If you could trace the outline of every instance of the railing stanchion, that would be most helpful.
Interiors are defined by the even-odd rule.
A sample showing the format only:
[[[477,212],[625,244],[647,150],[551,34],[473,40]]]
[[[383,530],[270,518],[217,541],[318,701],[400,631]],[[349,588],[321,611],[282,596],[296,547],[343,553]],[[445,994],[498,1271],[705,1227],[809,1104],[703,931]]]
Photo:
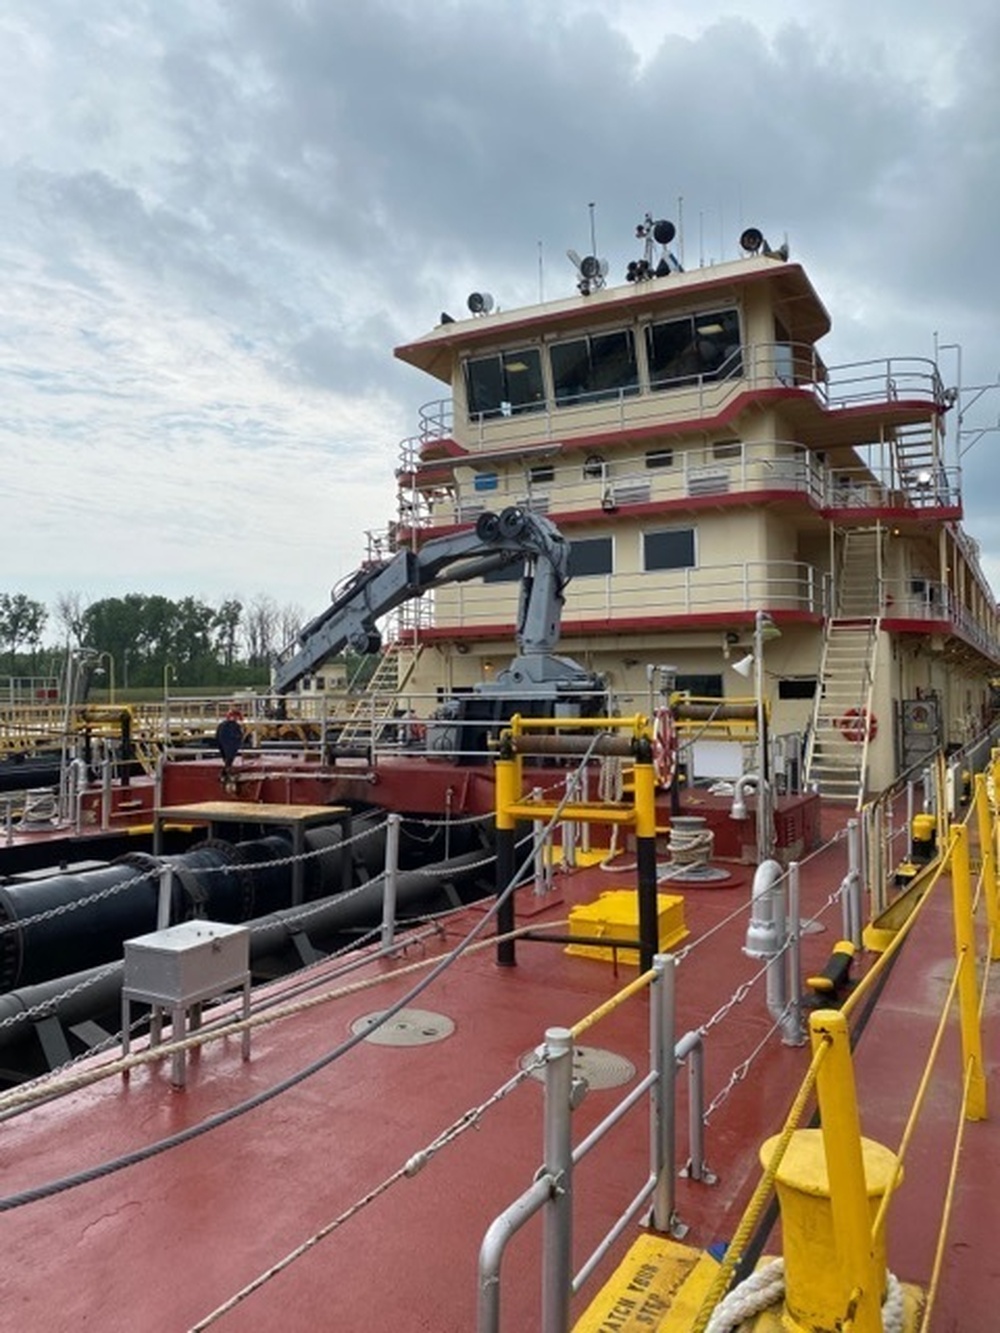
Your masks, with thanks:
[[[387,820],[385,859],[385,880],[383,894],[383,917],[381,929],[381,946],[386,949],[391,948],[394,942],[398,881],[399,842],[400,836],[401,816],[397,813],[388,813]]]
[[[542,1278],[542,1333],[568,1333],[570,1300],[572,1289],[572,1180],[573,1160],[571,1136],[571,1105],[573,1078],[573,1037],[569,1029],[553,1027],[546,1032],[545,1105],[545,1172],[554,1181],[552,1195],[544,1213],[544,1260]]]
[[[655,980],[650,988],[651,1044],[657,1075],[651,1096],[651,1127],[652,1171],[655,1181],[651,1212],[651,1225],[656,1231],[676,1233],[676,1187],[675,1174],[676,1152],[676,1065],[675,1052],[676,1000],[676,964],[673,956],[657,954],[653,961]]]
[[[992,818],[988,799],[986,774],[978,773],[975,778],[975,799],[980,850],[982,861],[983,888],[990,939],[990,956],[993,961],[1000,959],[1000,904],[997,891],[997,869]]]
[[[976,969],[976,951],[967,827],[963,823],[953,826],[951,853],[955,944],[959,977],[958,990],[961,1027],[963,1071],[971,1068],[966,1113],[968,1120],[986,1119],[986,1085],[983,1062]]]

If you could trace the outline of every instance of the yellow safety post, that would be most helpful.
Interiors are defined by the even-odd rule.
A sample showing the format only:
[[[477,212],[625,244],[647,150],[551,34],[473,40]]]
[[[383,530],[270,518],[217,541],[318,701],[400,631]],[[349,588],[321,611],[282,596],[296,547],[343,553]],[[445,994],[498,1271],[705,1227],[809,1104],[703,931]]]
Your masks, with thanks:
[[[783,1328],[813,1332],[839,1329],[849,1317],[853,1333],[882,1333],[881,1309],[886,1283],[886,1251],[884,1231],[873,1238],[872,1225],[883,1195],[894,1185],[899,1160],[887,1147],[861,1137],[847,1022],[842,1012],[823,1009],[811,1016],[810,1025],[814,1055],[824,1042],[831,1047],[818,1069],[817,1082],[822,1128],[795,1131],[775,1178],[781,1211],[785,1268],[785,1307]],[[774,1139],[761,1147],[761,1160],[766,1162],[773,1151]]]
[[[958,989],[962,1040],[963,1070],[969,1070],[969,1087],[966,1116],[970,1120],[986,1119],[986,1085],[983,1064],[978,991],[975,966],[976,956],[968,838],[968,828],[963,824],[957,824],[952,831],[953,842],[951,850],[954,924],[957,965],[959,969]]]
[[[657,896],[655,778],[649,735],[639,738],[633,770],[633,796],[635,820],[638,910],[640,957],[640,973],[648,971],[659,948],[659,932]]]
[[[991,945],[991,960],[1000,960],[1000,899],[998,899],[997,866],[993,820],[988,796],[986,774],[978,773],[975,779],[975,801],[978,833],[982,863],[982,880]]]
[[[497,948],[497,963],[501,966],[513,966],[516,962],[515,944],[512,932],[516,923],[513,892],[507,892],[515,874],[515,839],[516,817],[510,812],[517,803],[521,793],[522,780],[521,761],[517,755],[502,751],[495,764],[496,878],[498,896],[501,900],[497,915],[497,931],[500,938]],[[516,725],[519,721],[519,715],[510,720]]]

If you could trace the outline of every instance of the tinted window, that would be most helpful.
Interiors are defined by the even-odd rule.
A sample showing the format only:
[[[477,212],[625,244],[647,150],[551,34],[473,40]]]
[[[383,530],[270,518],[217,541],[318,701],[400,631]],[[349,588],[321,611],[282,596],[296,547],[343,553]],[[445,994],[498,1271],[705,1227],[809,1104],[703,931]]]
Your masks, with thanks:
[[[574,577],[609,574],[613,572],[613,543],[611,537],[575,540],[571,542],[569,567],[570,573]]]
[[[541,359],[538,349],[524,349],[471,360],[466,363],[465,373],[469,415],[471,419],[493,418],[544,409],[544,389],[541,370]]]
[[[651,388],[658,389],[674,388],[704,380],[714,380],[742,374],[742,366],[738,313],[735,309],[689,316],[646,327],[646,345]]]
[[[679,692],[685,692],[697,697],[710,698],[723,698],[723,680],[721,674],[706,674],[702,675],[688,674],[678,674],[675,681],[675,690]]]
[[[550,350],[556,405],[563,406],[584,402],[594,402],[638,392],[638,379],[633,337],[629,329],[597,335],[554,344]]]
[[[643,535],[644,567],[645,571],[686,568],[695,566],[695,535],[693,529],[675,529],[657,532],[648,532]]]

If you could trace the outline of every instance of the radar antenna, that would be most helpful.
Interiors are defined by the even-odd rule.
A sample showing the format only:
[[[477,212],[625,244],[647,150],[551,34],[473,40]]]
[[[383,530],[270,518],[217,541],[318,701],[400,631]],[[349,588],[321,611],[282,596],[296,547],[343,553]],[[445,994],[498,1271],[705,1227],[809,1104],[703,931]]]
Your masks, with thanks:
[[[642,281],[655,277],[664,277],[684,270],[675,255],[667,248],[677,233],[673,223],[665,219],[654,220],[652,214],[647,212],[642,222],[636,225],[635,237],[644,242],[643,258],[629,262],[626,273],[626,280],[630,282]],[[660,259],[654,264],[655,246],[660,246]]]

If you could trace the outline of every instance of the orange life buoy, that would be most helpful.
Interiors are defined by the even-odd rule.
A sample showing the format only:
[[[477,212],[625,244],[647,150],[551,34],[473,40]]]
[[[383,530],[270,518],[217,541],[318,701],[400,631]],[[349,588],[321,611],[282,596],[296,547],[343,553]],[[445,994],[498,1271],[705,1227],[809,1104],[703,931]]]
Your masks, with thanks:
[[[855,744],[862,744],[866,738],[870,741],[876,739],[878,728],[878,721],[876,716],[864,708],[850,708],[838,719],[836,724],[845,740]]]
[[[652,760],[656,784],[662,788],[669,789],[673,783],[676,766],[676,734],[670,709],[666,707],[655,710],[652,744]]]

